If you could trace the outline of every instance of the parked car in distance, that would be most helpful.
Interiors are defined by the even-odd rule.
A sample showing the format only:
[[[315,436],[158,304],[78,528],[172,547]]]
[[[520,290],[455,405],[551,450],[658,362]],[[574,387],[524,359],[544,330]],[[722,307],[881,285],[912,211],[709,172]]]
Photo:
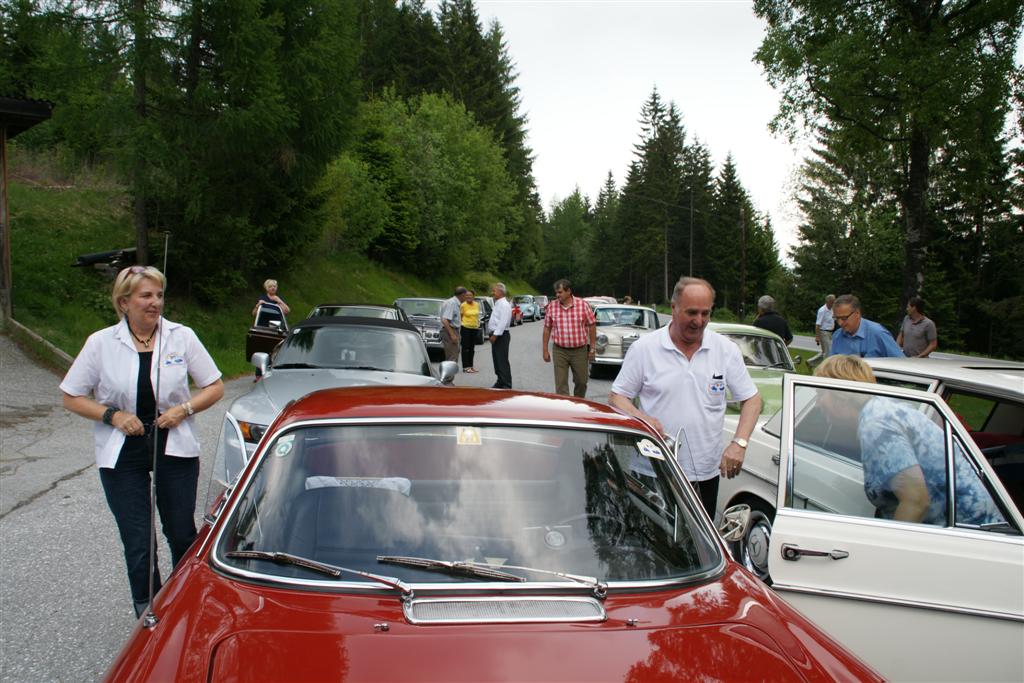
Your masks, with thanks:
[[[596,351],[594,360],[590,364],[590,377],[596,377],[604,368],[620,367],[630,346],[642,336],[661,327],[657,312],[650,308],[637,306],[601,304],[594,309],[596,321]]]
[[[394,300],[393,305],[401,310],[407,315],[409,322],[419,330],[431,358],[443,358],[443,351],[441,313],[441,306],[445,300],[437,298],[425,298],[407,297]]]
[[[617,300],[613,297],[607,296],[591,296],[584,298],[584,301],[593,308],[601,305],[612,304],[618,304]]]
[[[525,320],[534,321],[540,319],[541,315],[532,295],[526,294],[514,296],[512,301],[514,305],[518,306],[521,312],[521,318],[524,322]]]
[[[514,302],[511,306],[511,326],[522,325],[523,323],[523,316],[522,309],[516,304]]]
[[[543,318],[546,314],[546,309],[549,303],[549,298],[545,295],[534,295],[534,303],[537,305],[540,317]]]
[[[333,680],[603,681],[722,680],[879,681],[879,676],[733,561],[664,442],[646,424],[599,404],[568,398],[481,389],[411,387],[400,392],[378,386],[315,392],[286,407],[240,475],[226,468],[228,450],[239,463],[238,433],[228,419],[212,471],[210,510],[197,541],[153,601],[154,625],[137,627],[107,673],[107,681]],[[742,522],[742,511],[732,511],[730,521]]]
[[[251,390],[234,400],[227,411],[239,425],[246,448],[251,453],[279,412],[290,402],[312,391],[324,388],[373,384],[389,386],[438,385],[451,382],[458,370],[455,362],[444,362],[438,371],[431,365],[424,344],[415,327],[406,322],[374,318],[338,317],[309,318],[293,328],[272,356],[264,353],[255,353],[252,362],[262,376]]]
[[[282,309],[276,303],[260,302],[253,323],[247,332],[246,341],[245,357],[247,362],[251,361],[253,354],[260,352],[271,353],[286,336],[288,332],[288,324]]]
[[[777,380],[783,392],[781,410],[761,414],[750,440],[739,477],[720,480],[719,505],[722,509],[741,503],[752,507],[751,522],[734,548],[736,557],[789,601],[892,680],[1024,680],[1024,542],[1020,495],[1024,462],[1024,370],[969,369],[934,359],[869,359],[879,383],[859,383],[785,373]],[[900,500],[887,492],[896,474],[928,471],[926,508],[903,521],[890,509]],[[885,430],[866,440],[880,424],[877,415],[883,408],[891,414],[924,414],[936,428],[916,429],[914,439],[931,439],[913,446],[903,431]],[[895,465],[906,454],[922,451],[928,443],[928,464]],[[727,413],[722,445],[733,436],[738,417]],[[891,625],[881,635],[878,624]]]
[[[762,415],[775,413],[781,406],[781,378],[783,374],[796,371],[795,363],[800,361],[800,356],[792,357],[783,339],[774,333],[767,330],[750,325],[735,323],[710,322],[707,328],[724,336],[737,345],[740,350],[749,374],[757,386],[763,402]],[[730,404],[728,410],[738,413],[738,406]]]
[[[492,297],[483,297],[477,296],[473,298],[479,304],[479,319],[478,332],[476,336],[476,345],[483,345],[485,338],[486,326],[493,311],[493,301]]]
[[[406,321],[410,320],[402,309],[393,305],[369,304],[321,304],[314,307],[307,317],[311,318],[329,316],[367,317]]]

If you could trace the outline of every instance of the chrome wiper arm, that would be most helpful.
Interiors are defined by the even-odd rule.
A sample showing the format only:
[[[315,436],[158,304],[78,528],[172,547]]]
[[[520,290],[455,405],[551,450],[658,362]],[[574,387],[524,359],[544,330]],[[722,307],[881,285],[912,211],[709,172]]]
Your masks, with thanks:
[[[270,561],[280,565],[288,564],[307,568],[337,578],[343,573],[355,574],[400,591],[402,595],[402,600],[407,601],[413,597],[413,592],[410,586],[399,579],[325,563],[284,552],[275,552],[249,550],[245,551],[229,551],[225,553],[226,557],[236,559],[253,559]]]
[[[436,571],[451,574],[460,574],[476,578],[486,578],[503,581],[516,582],[525,582],[526,578],[495,569],[492,565],[485,565],[470,561],[447,561],[425,558],[402,556],[377,556],[377,562],[382,563],[413,567],[429,571]]]
[[[499,566],[509,569],[514,569],[555,576],[588,586],[593,590],[595,597],[602,600],[607,596],[608,584],[593,577],[571,574],[554,570],[550,570],[531,567],[511,565],[495,565],[487,563],[468,562],[465,564],[472,564],[481,567],[495,567]]]

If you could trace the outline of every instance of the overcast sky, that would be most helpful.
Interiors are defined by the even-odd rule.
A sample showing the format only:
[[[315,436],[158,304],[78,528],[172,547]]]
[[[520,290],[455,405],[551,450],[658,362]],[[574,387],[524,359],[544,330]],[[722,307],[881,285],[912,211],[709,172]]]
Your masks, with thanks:
[[[485,30],[495,18],[502,26],[510,55],[516,64],[523,111],[528,118],[528,143],[535,155],[534,174],[546,211],[555,199],[569,195],[577,185],[593,201],[610,170],[620,189],[640,133],[640,111],[655,85],[665,102],[674,101],[682,115],[688,142],[699,138],[710,150],[717,169],[730,152],[757,211],[770,213],[783,259],[794,241],[798,216],[791,201],[793,178],[806,148],[770,134],[766,128],[778,109],[778,96],[769,86],[753,56],[763,37],[764,23],[754,16],[750,0],[475,0]]]

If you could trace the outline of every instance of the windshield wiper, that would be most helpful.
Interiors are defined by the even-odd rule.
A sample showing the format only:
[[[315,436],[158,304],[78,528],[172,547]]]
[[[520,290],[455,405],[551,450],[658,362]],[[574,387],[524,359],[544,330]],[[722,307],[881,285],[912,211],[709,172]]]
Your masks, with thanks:
[[[526,582],[525,578],[470,561],[446,561],[424,558],[401,556],[378,556],[377,561],[381,563],[420,568],[427,571],[435,571],[455,575],[462,575],[477,578],[486,578],[503,581],[516,582]]]
[[[500,569],[513,569],[555,576],[588,586],[593,590],[595,597],[603,600],[607,595],[607,584],[593,577],[580,576],[563,572],[516,565],[498,565],[473,561],[445,561],[422,558],[394,556],[378,556],[378,562],[417,567],[430,571],[439,571],[453,573],[467,573],[474,576],[493,578],[501,580],[524,582],[525,578],[502,571]]]
[[[335,578],[339,578],[343,572],[361,576],[398,590],[402,593],[401,600],[406,601],[413,597],[413,591],[409,585],[394,577],[389,577],[363,571],[328,564],[288,553],[249,550],[247,551],[229,551],[225,553],[226,557],[234,559],[252,559],[270,561],[276,564],[298,566],[322,573]]]
[[[297,363],[286,363],[272,366],[270,370],[281,369],[321,369],[323,366],[312,364],[295,362]]]
[[[365,366],[356,366],[344,365],[342,366],[337,366],[333,369],[352,370],[363,370],[370,371],[391,372],[395,372],[392,369],[375,366],[363,365]]]

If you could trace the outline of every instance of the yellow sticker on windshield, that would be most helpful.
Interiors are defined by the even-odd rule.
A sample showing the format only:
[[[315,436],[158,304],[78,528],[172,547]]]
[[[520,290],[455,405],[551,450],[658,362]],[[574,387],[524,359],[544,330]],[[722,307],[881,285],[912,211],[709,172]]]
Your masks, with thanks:
[[[457,442],[459,446],[466,445],[478,446],[482,444],[482,440],[480,432],[477,427],[467,426],[457,427]]]

